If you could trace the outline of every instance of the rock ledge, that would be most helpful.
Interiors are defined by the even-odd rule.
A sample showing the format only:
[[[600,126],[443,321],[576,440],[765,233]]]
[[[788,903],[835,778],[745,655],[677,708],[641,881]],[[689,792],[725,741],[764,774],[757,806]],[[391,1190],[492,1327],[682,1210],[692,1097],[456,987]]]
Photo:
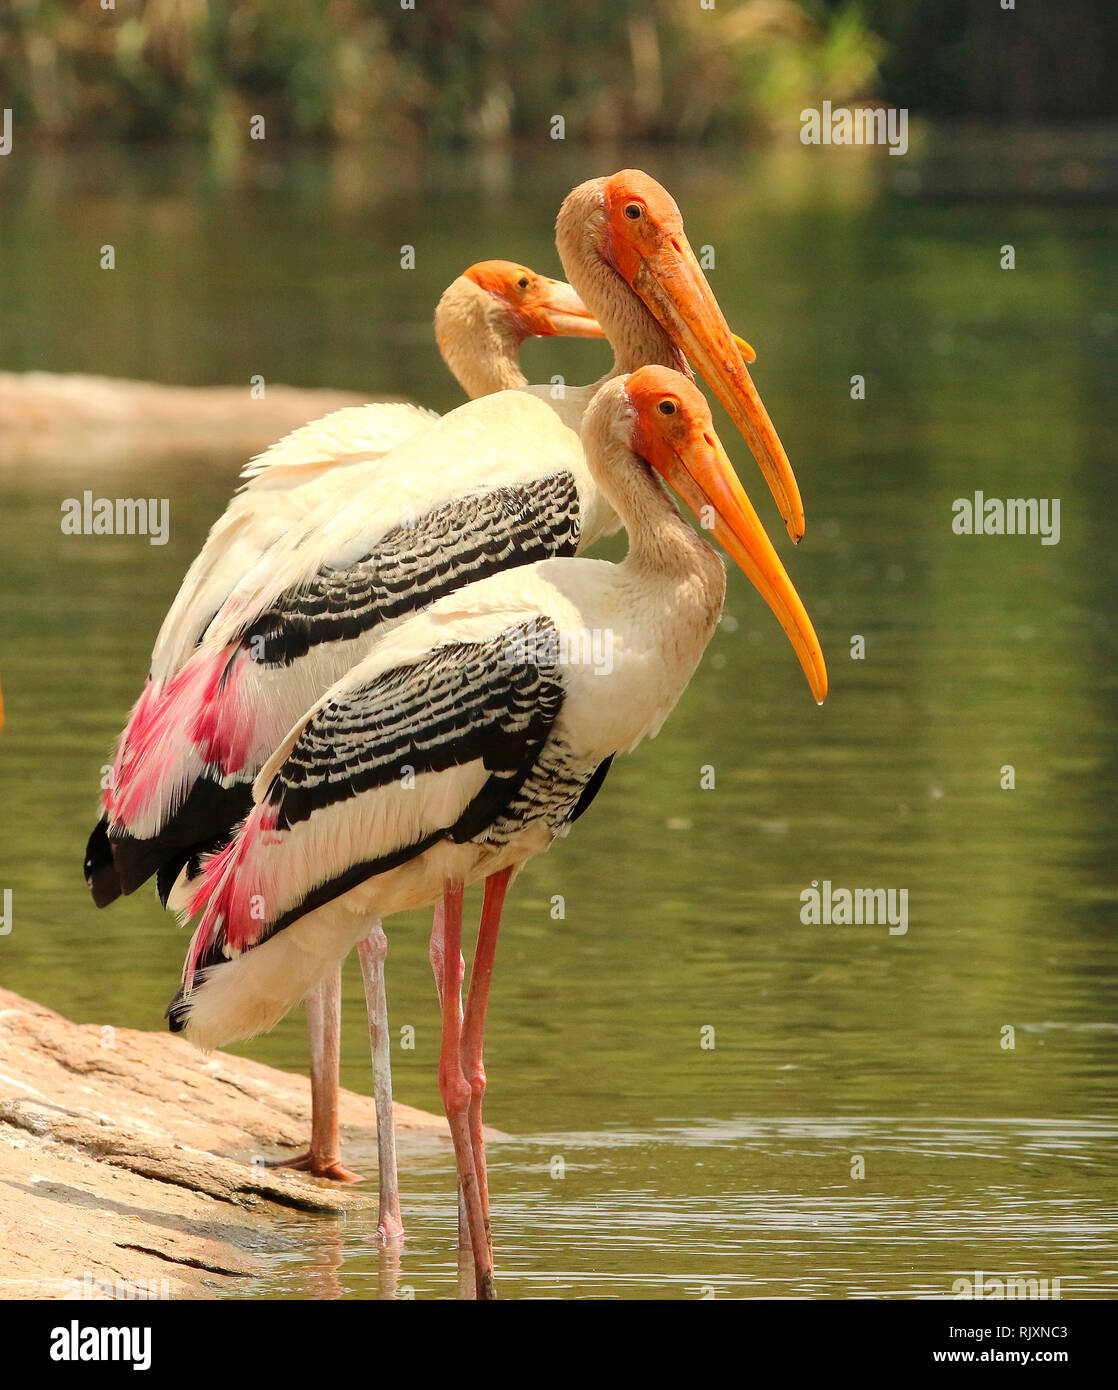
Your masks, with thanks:
[[[307,1079],[225,1053],[201,1054],[183,1040],[161,1033],[76,1024],[40,1005],[0,988],[0,1253],[0,1298],[138,1297],[209,1298],[236,1293],[268,1270],[268,1257],[288,1247],[280,1216],[283,1210],[327,1214],[375,1206],[375,1169],[370,1193],[252,1164],[253,1157],[283,1157],[304,1145],[309,1131],[310,1089]],[[343,1139],[376,1134],[373,1099],[343,1090],[340,1103]],[[407,1106],[395,1106],[401,1136],[437,1141],[447,1133],[443,1119]]]

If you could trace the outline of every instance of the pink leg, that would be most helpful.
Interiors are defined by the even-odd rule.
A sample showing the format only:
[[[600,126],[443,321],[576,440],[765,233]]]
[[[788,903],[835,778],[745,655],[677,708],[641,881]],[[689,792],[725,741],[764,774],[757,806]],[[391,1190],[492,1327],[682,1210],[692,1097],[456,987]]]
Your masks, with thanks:
[[[441,1006],[443,998],[443,974],[445,951],[445,913],[442,899],[435,905],[429,948],[429,958],[434,976],[436,988]],[[458,1199],[458,1248],[464,1250],[470,1250],[470,1243],[466,1210],[461,1188],[459,1188]],[[459,951],[459,981],[464,977],[464,962]],[[459,995],[459,1006],[461,1010],[461,995]]]
[[[337,1181],[353,1183],[364,1180],[341,1163],[338,1124],[338,1087],[340,1048],[341,967],[309,993],[306,1000],[311,1059],[312,1120],[310,1149],[293,1158],[268,1164],[275,1167],[288,1167]]]
[[[461,880],[444,884],[444,937],[442,957],[442,1040],[439,1068],[439,1085],[454,1145],[459,1179],[466,1210],[474,1267],[476,1296],[480,1300],[489,1300],[495,1297],[485,1224],[470,1138],[469,1115],[472,1093],[461,1066],[462,1024],[461,994],[462,978],[461,945],[463,886]]]
[[[380,1184],[378,1234],[385,1245],[399,1244],[404,1236],[399,1198],[389,1039],[384,967],[388,944],[379,920],[357,947],[363,976],[368,1016],[377,1122],[378,1163]]]
[[[492,1243],[482,1109],[487,1080],[483,1059],[484,1029],[502,907],[512,872],[512,867],[487,877],[485,884],[482,914],[471,972],[461,1048],[462,1069],[471,1089],[469,1116],[469,1130],[487,1241],[488,1258],[492,1265]]]

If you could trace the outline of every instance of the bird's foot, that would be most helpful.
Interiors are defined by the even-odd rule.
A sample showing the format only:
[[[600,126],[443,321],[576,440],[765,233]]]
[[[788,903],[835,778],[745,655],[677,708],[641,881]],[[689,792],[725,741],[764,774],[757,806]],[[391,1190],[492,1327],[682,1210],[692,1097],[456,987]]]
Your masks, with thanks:
[[[289,1168],[340,1183],[359,1183],[365,1180],[363,1176],[351,1170],[336,1159],[326,1159],[309,1150],[304,1153],[288,1159],[266,1161],[261,1165],[270,1168]]]
[[[389,1213],[379,1215],[376,1238],[377,1244],[387,1249],[398,1249],[403,1246],[405,1235],[403,1225],[398,1215]]]

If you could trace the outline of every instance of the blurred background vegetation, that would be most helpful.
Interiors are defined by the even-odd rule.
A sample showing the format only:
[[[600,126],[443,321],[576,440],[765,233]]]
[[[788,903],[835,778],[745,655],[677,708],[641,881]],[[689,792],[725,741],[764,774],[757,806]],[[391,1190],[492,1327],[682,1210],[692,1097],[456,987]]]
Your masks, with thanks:
[[[636,162],[673,191],[695,245],[718,247],[710,280],[731,322],[758,345],[757,381],[805,489],[810,525],[791,566],[829,657],[833,696],[815,712],[782,634],[739,573],[708,657],[659,739],[615,766],[589,826],[525,868],[503,936],[487,1039],[492,1123],[521,1140],[494,1159],[507,1292],[646,1298],[708,1282],[742,1295],[939,1295],[975,1266],[1060,1275],[1069,1294],[1113,1295],[1118,1044],[1118,759],[1118,552],[1112,536],[1118,401],[1118,160],[1113,7],[1095,0],[906,0],[583,0],[378,0],[49,0],[0,0],[0,107],[14,109],[14,152],[0,161],[0,371],[91,374],[185,384],[282,382],[409,398],[446,411],[462,398],[437,358],[430,316],[441,290],[474,259],[501,254],[553,273],[555,209],[575,182]],[[147,669],[152,635],[245,460],[229,440],[188,452],[172,429],[125,452],[111,428],[69,432],[48,449],[33,411],[24,455],[3,435],[0,654],[9,716],[0,757],[0,884],[13,887],[18,925],[0,946],[2,983],[82,1021],[160,1028],[184,943],[147,892],[95,914],[79,871],[102,765]],[[417,1047],[392,1058],[398,1098],[434,1108],[438,1038],[420,913],[391,928],[392,1016],[417,1023]],[[913,111],[913,151],[809,149],[798,143],[799,111],[822,101],[895,103]],[[840,885],[898,885],[911,891],[911,932],[802,928],[799,892],[823,876]],[[164,548],[127,536],[59,538],[59,500],[85,490],[172,499],[172,537]],[[1061,497],[1065,540],[955,537],[951,504],[979,487],[990,496]],[[409,1177],[409,1284],[442,1292],[454,1197],[442,1163]],[[603,343],[527,343],[527,377],[591,381],[609,367]],[[343,1080],[369,1086],[359,976],[348,973]],[[245,1049],[280,1066],[305,1066],[306,1029],[296,1015]],[[377,1258],[354,1223],[339,1278],[346,1295],[367,1295]],[[340,1260],[320,1222],[303,1267],[276,1278],[287,1297]],[[848,1181],[850,1152],[873,1153],[866,1183]],[[555,1152],[571,1155],[561,1197],[546,1167]],[[718,764],[718,792],[703,791],[695,769]],[[849,660],[851,634],[866,635],[868,660]],[[549,915],[557,892],[569,902],[561,932]],[[704,1025],[718,1027],[717,1051],[696,1048]],[[267,142],[248,141],[254,114],[266,117]]]
[[[493,142],[545,132],[552,115],[564,115],[568,140],[592,142],[619,136],[655,141],[780,136],[797,130],[800,109],[821,102],[886,101],[931,117],[999,116],[1021,123],[1115,116],[1118,86],[1113,80],[1118,10],[1094,0],[1001,8],[1008,0],[707,0],[594,0],[415,0],[414,10],[389,0],[8,0],[0,17],[0,86],[18,124],[49,137],[246,139],[249,116],[261,114],[271,136],[351,142],[370,138],[440,144]]]

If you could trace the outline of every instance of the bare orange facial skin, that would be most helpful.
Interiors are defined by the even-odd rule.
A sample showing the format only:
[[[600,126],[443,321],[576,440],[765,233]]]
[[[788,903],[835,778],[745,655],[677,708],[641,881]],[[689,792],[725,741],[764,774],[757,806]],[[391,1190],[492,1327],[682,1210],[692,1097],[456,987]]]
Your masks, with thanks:
[[[475,263],[462,273],[465,277],[496,297],[512,301],[530,290],[534,280],[541,278],[528,268],[506,260],[495,259]],[[521,286],[520,280],[527,282]]]
[[[714,436],[713,418],[706,399],[696,385],[680,374],[664,367],[647,367],[630,374],[625,391],[636,413],[631,443],[633,451],[666,477],[671,461],[684,453],[705,435]]]
[[[681,215],[673,199],[654,179],[638,170],[624,170],[600,182],[604,222],[599,250],[643,302],[671,340],[714,391],[748,443],[768,483],[792,539],[798,542],[804,531],[803,502],[784,448],[745,366],[753,351],[734,337],[685,234]]]
[[[604,333],[574,290],[565,282],[541,275],[522,265],[502,260],[478,262],[463,273],[465,277],[494,297],[505,315],[507,326],[520,337],[541,336],[604,337]]]
[[[771,543],[716,434],[708,404],[696,386],[682,375],[662,366],[647,366],[629,375],[624,390],[635,415],[630,442],[635,453],[653,467],[745,573],[777,617],[792,644],[817,702],[824,702],[829,684],[820,645],[806,610]]]
[[[666,240],[684,237],[682,217],[675,202],[663,187],[641,170],[623,170],[603,181],[602,192],[608,230],[607,256],[615,267],[631,285],[636,275],[641,259],[651,260]]]

